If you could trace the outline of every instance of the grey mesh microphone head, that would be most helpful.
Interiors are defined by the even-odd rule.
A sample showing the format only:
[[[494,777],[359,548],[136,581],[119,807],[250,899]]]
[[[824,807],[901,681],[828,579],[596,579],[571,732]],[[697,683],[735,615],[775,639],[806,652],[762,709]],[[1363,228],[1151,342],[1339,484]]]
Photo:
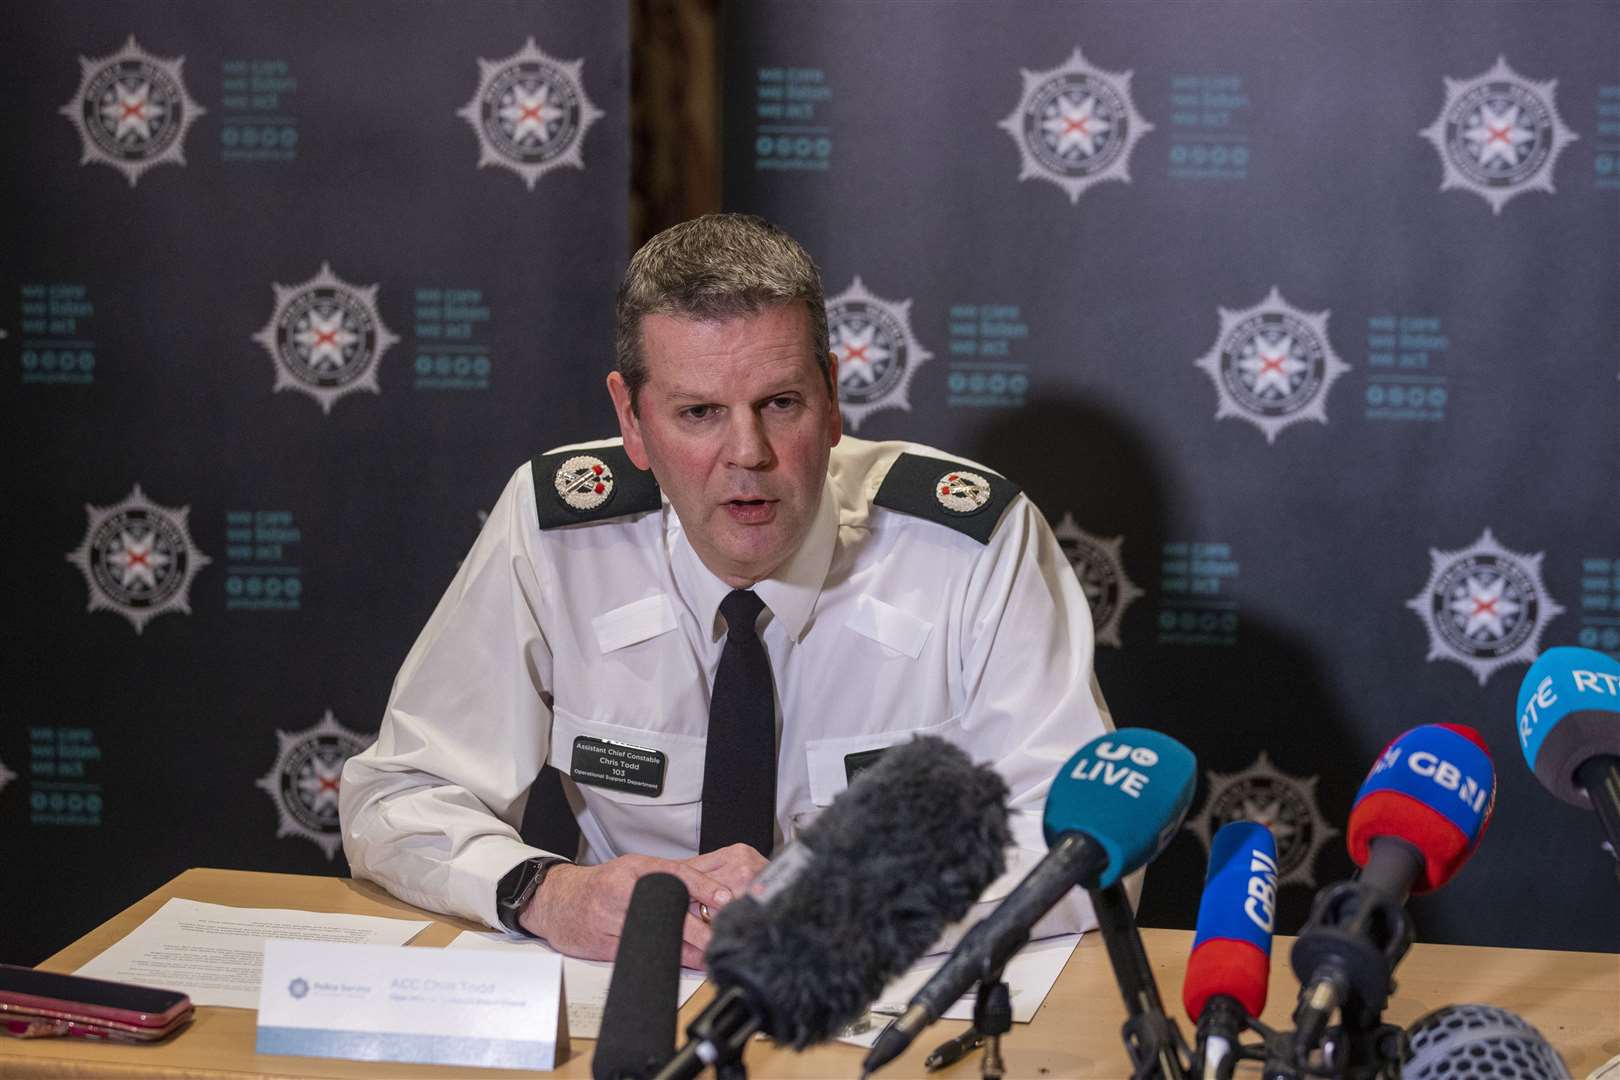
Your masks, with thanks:
[[[1488,1077],[1494,1080],[1571,1080],[1571,1075],[1561,1057],[1529,1023],[1508,1010],[1489,1005],[1465,1004],[1444,1006],[1418,1019],[1409,1029],[1413,1054],[1403,1071],[1403,1080],[1471,1080]]]

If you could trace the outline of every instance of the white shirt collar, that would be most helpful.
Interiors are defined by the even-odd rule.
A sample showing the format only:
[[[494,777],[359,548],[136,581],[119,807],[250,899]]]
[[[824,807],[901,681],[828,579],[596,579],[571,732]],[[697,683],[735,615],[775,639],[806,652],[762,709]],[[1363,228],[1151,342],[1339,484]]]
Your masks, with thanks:
[[[794,641],[801,640],[810,623],[834,553],[838,530],[838,508],[830,477],[824,483],[821,498],[807,534],[796,551],[775,573],[752,586],[776,620],[780,620]],[[719,605],[733,588],[707,568],[692,547],[672,507],[668,507],[667,526],[673,572],[678,590],[700,623],[716,641],[725,632],[717,614]]]

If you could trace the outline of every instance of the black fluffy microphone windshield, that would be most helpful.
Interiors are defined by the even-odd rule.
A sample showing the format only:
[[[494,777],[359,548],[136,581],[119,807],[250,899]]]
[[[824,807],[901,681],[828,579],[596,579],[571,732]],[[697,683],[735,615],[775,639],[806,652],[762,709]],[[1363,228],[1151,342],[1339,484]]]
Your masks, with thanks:
[[[636,1080],[653,1075],[674,1053],[679,993],[680,953],[689,895],[684,883],[672,874],[654,872],[637,880],[629,901],[592,1064],[593,1080]]]
[[[889,981],[921,956],[951,922],[961,919],[1004,868],[1009,834],[1006,783],[990,766],[975,766],[959,748],[937,737],[923,737],[891,749],[858,777],[762,875],[751,894],[729,904],[716,918],[707,960],[718,998],[688,1031],[693,1040],[676,1060],[709,1061],[724,1057],[756,1030],[799,1049],[828,1038],[859,1015]],[[664,1076],[691,1075],[690,1066],[673,1064]]]

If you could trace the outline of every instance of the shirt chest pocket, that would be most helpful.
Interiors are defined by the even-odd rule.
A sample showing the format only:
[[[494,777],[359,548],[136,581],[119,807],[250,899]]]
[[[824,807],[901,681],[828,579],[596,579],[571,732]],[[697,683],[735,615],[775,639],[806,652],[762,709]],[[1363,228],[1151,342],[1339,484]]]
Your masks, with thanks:
[[[585,719],[559,707],[554,709],[549,762],[561,772],[572,777],[580,787],[611,801],[631,806],[671,806],[700,800],[706,739]]]
[[[698,848],[705,746],[705,739],[585,719],[561,708],[554,708],[549,762],[571,779],[585,810],[578,821],[597,862],[630,852],[675,859],[690,857]]]

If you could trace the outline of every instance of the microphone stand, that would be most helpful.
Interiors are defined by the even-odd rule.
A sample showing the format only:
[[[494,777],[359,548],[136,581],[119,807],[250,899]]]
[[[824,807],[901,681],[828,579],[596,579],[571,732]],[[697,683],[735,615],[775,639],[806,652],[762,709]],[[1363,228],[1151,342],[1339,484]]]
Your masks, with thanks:
[[[1181,1055],[1187,1051],[1178,1028],[1165,1012],[1123,886],[1117,883],[1106,888],[1088,890],[1104,942],[1126,1006],[1127,1019],[1122,1028],[1125,1044],[1133,1066],[1133,1080],[1156,1077],[1160,1080],[1186,1080]]]
[[[1404,1065],[1411,1055],[1410,1039],[1403,1027],[1383,1022],[1380,1009],[1357,1001],[1354,1008],[1347,1004],[1343,1012],[1343,1024],[1331,1032],[1326,1056],[1338,1066],[1331,1069],[1331,1075],[1349,1080],[1401,1080]]]
[[[759,1027],[757,1018],[748,1006],[745,994],[736,986],[718,991],[716,998],[717,1007],[706,1010],[687,1027],[688,1041],[656,1075],[655,1080],[694,1080],[706,1066],[714,1066],[718,1080],[746,1080],[747,1071],[742,1059],[749,1039]]]
[[[1005,1071],[1001,1050],[1001,1037],[1012,1029],[1012,1011],[1008,984],[1002,978],[1002,972],[999,968],[993,975],[986,976],[980,983],[974,1010],[974,1028],[985,1037],[984,1056],[981,1063],[981,1080],[1002,1080]]]
[[[1576,781],[1586,793],[1596,813],[1616,860],[1616,876],[1620,879],[1620,756],[1609,754],[1592,756],[1581,764],[1576,771]]]

